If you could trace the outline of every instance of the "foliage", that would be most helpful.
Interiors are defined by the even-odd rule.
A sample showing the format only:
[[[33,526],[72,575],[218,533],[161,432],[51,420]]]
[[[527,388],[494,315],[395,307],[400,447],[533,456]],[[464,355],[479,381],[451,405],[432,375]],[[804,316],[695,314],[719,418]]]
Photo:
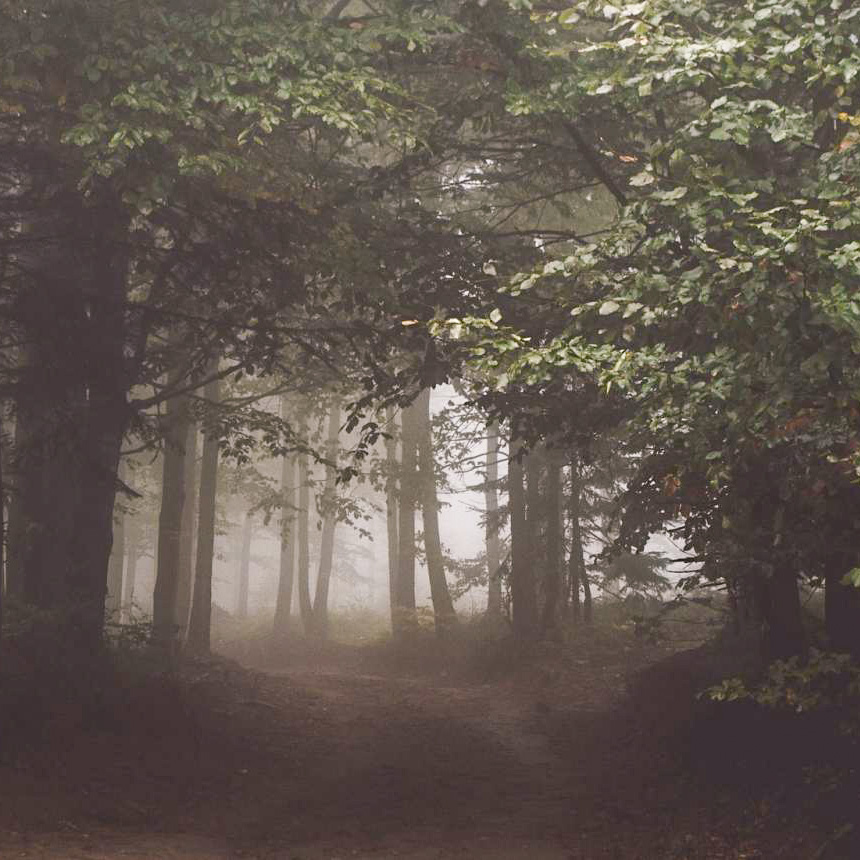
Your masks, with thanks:
[[[739,678],[728,679],[700,694],[714,701],[723,702],[747,700],[768,708],[793,711],[798,713],[830,711],[853,717],[855,730],[860,728],[856,723],[856,712],[860,699],[860,666],[848,655],[811,649],[805,660],[797,657],[771,664],[764,679],[751,686]]]

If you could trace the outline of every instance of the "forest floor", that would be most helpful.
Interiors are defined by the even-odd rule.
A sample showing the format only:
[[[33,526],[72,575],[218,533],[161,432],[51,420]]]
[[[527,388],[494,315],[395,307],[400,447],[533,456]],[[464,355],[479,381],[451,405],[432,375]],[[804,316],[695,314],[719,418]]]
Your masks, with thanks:
[[[704,723],[693,694],[722,670],[703,649],[673,654],[626,639],[607,642],[598,638],[552,647],[493,671],[492,662],[463,668],[421,659],[395,659],[385,646],[311,646],[296,639],[277,656],[262,646],[232,647],[232,657],[192,662],[172,672],[113,664],[102,673],[58,670],[34,684],[22,664],[7,660],[3,675],[0,763],[0,858],[277,858],[304,860],[477,858],[481,860],[648,860],[841,857],[838,852],[817,853],[826,835],[783,796],[765,758],[758,761],[752,778],[735,764],[739,756],[734,729]]]

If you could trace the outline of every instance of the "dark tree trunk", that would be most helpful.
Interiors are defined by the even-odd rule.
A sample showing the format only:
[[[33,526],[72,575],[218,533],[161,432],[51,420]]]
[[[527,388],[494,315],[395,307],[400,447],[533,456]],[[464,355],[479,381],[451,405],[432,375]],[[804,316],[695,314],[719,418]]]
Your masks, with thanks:
[[[177,589],[177,606],[176,615],[180,641],[186,638],[194,580],[194,548],[196,537],[197,501],[197,453],[198,449],[197,424],[192,421],[189,425],[185,444],[184,483],[185,502],[183,506],[179,568],[179,579]]]
[[[176,648],[178,626],[176,613],[182,533],[182,521],[185,487],[185,447],[190,419],[187,401],[184,397],[177,397],[167,402],[165,421],[165,442],[163,454],[162,500],[158,524],[157,570],[153,598],[153,636],[156,643],[172,654]]]
[[[431,390],[427,388],[422,391],[416,401],[418,425],[418,456],[420,491],[425,550],[434,614],[434,621],[437,634],[443,637],[456,622],[456,616],[446,577],[439,527],[438,506],[430,407]]]
[[[73,604],[80,609],[75,625],[80,634],[80,645],[90,650],[100,644],[104,619],[104,606],[109,558],[113,537],[113,518],[121,447],[129,419],[127,399],[129,384],[126,367],[126,291],[128,272],[127,228],[129,219],[120,203],[111,199],[94,208],[90,229],[92,241],[86,252],[91,268],[89,286],[94,296],[85,297],[86,336],[85,366],[86,374],[86,418],[82,425],[80,485],[73,526],[71,549],[71,591]]]
[[[8,516],[6,534],[6,575],[5,582],[7,598],[19,601],[24,599],[24,586],[23,567],[21,558],[25,537],[25,522],[18,485],[17,452],[25,446],[20,437],[22,437],[21,423],[16,416],[14,437],[10,467],[6,476],[8,499]]]
[[[794,571],[789,568],[774,568],[771,575],[762,582],[762,604],[764,624],[763,637],[763,653],[768,660],[785,659],[801,653],[805,646],[805,635],[803,627],[798,581]]]
[[[334,539],[337,521],[336,498],[336,488],[337,470],[334,464],[337,458],[341,411],[339,402],[334,402],[331,407],[329,415],[326,450],[326,456],[330,463],[326,465],[325,482],[322,500],[323,519],[321,537],[320,554],[313,609],[313,625],[315,635],[325,639],[328,633],[328,601],[333,562]]]
[[[559,618],[559,606],[563,577],[562,567],[563,555],[561,499],[562,495],[562,463],[555,454],[551,454],[546,458],[547,470],[546,495],[546,560],[544,574],[544,589],[545,599],[541,621],[542,632],[545,637],[557,630]]]
[[[215,535],[217,478],[219,451],[218,434],[213,423],[208,428],[204,426],[203,448],[200,475],[197,548],[195,564],[195,578],[186,646],[190,653],[200,655],[209,654],[211,646],[211,614]],[[208,404],[218,404],[220,397],[220,384],[217,379],[205,385],[204,396]],[[218,369],[216,364],[210,369]]]
[[[237,591],[236,616],[240,618],[246,618],[248,614],[250,559],[253,525],[253,519],[251,513],[246,513],[243,524],[240,561],[238,574]]]
[[[285,638],[289,630],[295,574],[296,549],[294,536],[297,506],[296,479],[296,457],[288,452],[282,459],[281,484],[281,518],[280,541],[279,580],[273,627],[273,635],[278,638]],[[280,406],[282,419],[286,421],[289,416],[289,408],[287,398],[282,395]]]
[[[487,615],[494,619],[500,618],[502,613],[501,546],[499,535],[499,511],[497,487],[498,480],[499,434],[498,422],[494,421],[488,427],[486,462],[486,477],[484,490],[485,506],[485,533],[488,579]]]
[[[844,577],[853,569],[858,566],[857,554],[842,552],[834,555],[829,561],[829,567],[825,580],[825,625],[830,647],[833,651],[849,653],[860,658],[860,589],[852,585],[843,584]]]
[[[394,627],[397,601],[398,549],[399,545],[398,524],[397,449],[397,426],[394,407],[386,407],[388,437],[385,441],[386,459],[386,476],[385,483],[389,584],[389,604],[392,627]]]
[[[418,492],[417,459],[418,405],[414,403],[403,410],[401,422],[401,468],[398,519],[398,566],[394,631],[396,638],[412,633],[417,623],[415,593],[415,515]]]
[[[524,641],[535,637],[537,629],[537,608],[534,569],[530,557],[529,534],[526,515],[526,503],[523,466],[517,455],[520,445],[513,437],[510,443],[510,456],[508,473],[510,518],[511,526],[511,595],[513,628],[516,635]]]
[[[309,455],[303,451],[298,454],[299,490],[299,508],[297,516],[297,542],[298,562],[297,567],[299,606],[303,629],[306,635],[312,634],[313,618],[313,610],[310,593],[310,565],[309,536],[311,491],[310,480]],[[308,433],[307,420],[302,416],[300,427],[301,438],[306,441]]]

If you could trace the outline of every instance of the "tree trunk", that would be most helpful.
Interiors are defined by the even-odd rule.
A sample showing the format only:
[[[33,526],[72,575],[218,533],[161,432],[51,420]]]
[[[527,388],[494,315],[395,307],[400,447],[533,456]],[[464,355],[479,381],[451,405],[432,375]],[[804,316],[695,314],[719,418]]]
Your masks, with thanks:
[[[486,458],[486,476],[484,489],[485,509],[485,533],[488,579],[487,615],[494,620],[500,618],[502,613],[501,544],[499,537],[499,510],[497,489],[499,449],[499,426],[497,421],[493,421],[488,427]]]
[[[523,467],[517,456],[520,447],[515,437],[512,437],[509,448],[510,454],[508,473],[510,518],[511,526],[511,595],[513,628],[516,635],[524,641],[535,637],[537,626],[537,610],[534,571],[530,557],[529,534],[526,516],[526,503]]]
[[[105,609],[109,619],[114,622],[118,621],[122,602],[123,577],[125,556],[125,525],[126,515],[121,506],[117,506],[115,514],[113,540],[109,562],[107,582],[107,592],[105,602]]]
[[[303,629],[306,635],[311,635],[313,622],[313,610],[310,594],[310,564],[309,541],[310,507],[310,479],[309,456],[306,451],[301,451],[298,456],[299,490],[299,508],[297,518],[298,533],[297,538],[298,566],[297,564],[299,606]],[[300,433],[303,440],[307,442],[308,430],[306,417],[302,416],[300,427]]]
[[[128,272],[128,216],[119,201],[108,198],[93,208],[89,225],[92,242],[84,252],[89,264],[88,296],[85,304],[86,348],[85,359],[86,381],[86,418],[82,425],[80,485],[73,526],[70,556],[72,601],[78,608],[75,625],[80,635],[80,646],[88,651],[101,644],[109,559],[113,537],[113,520],[120,453],[129,418],[127,399],[129,384],[126,368],[126,291]]]
[[[398,525],[397,444],[397,426],[394,408],[390,406],[386,410],[388,437],[385,441],[386,461],[386,474],[385,483],[389,583],[389,604],[392,629],[394,629],[397,599],[398,549],[399,544]]]
[[[211,613],[215,534],[217,480],[219,448],[217,431],[213,422],[208,428],[204,426],[203,448],[200,475],[197,548],[195,564],[195,578],[186,646],[190,653],[198,655],[209,654],[211,646]],[[218,404],[220,397],[220,384],[217,379],[208,383],[204,390],[204,397],[209,404]],[[217,362],[210,366],[210,370],[217,370]]]
[[[860,589],[852,585],[845,585],[842,581],[849,571],[858,566],[856,553],[834,553],[834,558],[829,561],[828,569],[825,579],[825,625],[830,647],[834,651],[852,654],[856,657],[860,657]]]
[[[430,409],[430,391],[428,387],[422,391],[416,401],[417,411],[417,442],[421,506],[423,523],[425,550],[434,614],[434,621],[437,634],[444,637],[456,622],[456,615],[446,579],[439,527],[438,514],[439,505],[437,495]]]
[[[546,560],[544,574],[544,589],[545,599],[541,621],[541,627],[544,637],[551,634],[558,629],[559,603],[563,577],[562,571],[563,555],[561,502],[562,490],[562,462],[554,452],[547,457],[546,507]]]
[[[591,601],[590,586],[587,580],[580,518],[581,514],[581,484],[578,455],[574,454],[571,458],[570,466],[571,478],[571,487],[569,499],[570,535],[570,544],[568,560],[568,585],[570,593],[571,613],[574,622],[579,622],[582,612],[582,603],[580,595],[580,587],[584,587],[587,597],[585,621],[591,622]]]
[[[785,659],[801,653],[805,645],[805,635],[803,627],[798,582],[794,571],[789,568],[775,568],[763,583],[763,615],[764,619],[763,642],[763,653],[768,660]]]
[[[273,628],[273,633],[276,638],[285,638],[289,630],[294,585],[296,548],[294,539],[297,504],[296,489],[296,457],[288,452],[282,459],[281,484],[281,504],[280,553],[279,580]],[[280,403],[282,420],[286,420],[289,414],[288,399],[282,394]]]
[[[253,521],[251,513],[246,513],[243,525],[241,550],[237,590],[236,617],[243,619],[248,616],[249,582],[250,568],[250,556]]]
[[[153,636],[156,644],[173,654],[177,643],[177,597],[182,534],[182,521],[185,487],[185,448],[190,420],[187,401],[184,397],[177,397],[167,402],[165,421],[165,442],[163,454],[162,499],[158,525],[157,573],[153,596]]]
[[[337,469],[333,464],[337,458],[341,411],[339,401],[331,405],[329,416],[326,449],[326,458],[333,463],[326,466],[324,490],[322,500],[323,520],[321,538],[320,555],[313,608],[314,634],[324,639],[328,632],[328,603],[333,561],[334,538],[337,520],[336,501],[336,489]]]
[[[131,514],[127,519],[125,530],[125,537],[127,545],[127,559],[123,585],[121,607],[121,618],[123,623],[130,623],[133,606],[137,563],[139,554],[138,537],[138,526],[135,520],[135,515]]]
[[[25,537],[25,525],[19,489],[18,460],[18,452],[24,447],[20,420],[16,415],[14,438],[10,463],[11,467],[8,471],[6,477],[8,496],[8,515],[6,535],[6,577],[5,582],[7,598],[19,601],[24,599],[24,584],[22,554]]]
[[[179,571],[179,579],[177,589],[177,606],[176,615],[180,641],[186,638],[194,580],[194,552],[197,512],[197,461],[198,443],[196,422],[192,421],[189,425],[185,443],[184,478],[184,488],[185,500],[182,514]]]
[[[396,637],[402,637],[413,632],[417,623],[415,593],[415,513],[417,497],[417,452],[418,406],[415,402],[403,410],[401,428],[401,472],[398,517],[398,567],[396,595],[396,610],[394,620],[394,632]]]

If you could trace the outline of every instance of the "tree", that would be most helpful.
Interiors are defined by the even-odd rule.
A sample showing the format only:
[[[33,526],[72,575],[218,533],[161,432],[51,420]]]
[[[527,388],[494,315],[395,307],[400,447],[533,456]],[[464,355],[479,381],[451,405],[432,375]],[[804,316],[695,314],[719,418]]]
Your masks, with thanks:
[[[216,426],[211,422],[203,424],[203,446],[200,476],[197,553],[196,553],[193,595],[186,646],[189,652],[198,655],[208,654],[210,650],[211,634],[212,577],[213,573],[216,513],[216,499],[219,445]],[[209,405],[216,405],[220,398],[220,384],[216,377],[208,383],[203,395]]]
[[[417,465],[419,470],[417,480],[420,485],[420,501],[422,513],[425,551],[437,634],[443,637],[456,622],[456,616],[445,573],[445,563],[440,536],[438,514],[439,505],[436,488],[436,475],[430,406],[430,388],[424,388],[416,400]]]

